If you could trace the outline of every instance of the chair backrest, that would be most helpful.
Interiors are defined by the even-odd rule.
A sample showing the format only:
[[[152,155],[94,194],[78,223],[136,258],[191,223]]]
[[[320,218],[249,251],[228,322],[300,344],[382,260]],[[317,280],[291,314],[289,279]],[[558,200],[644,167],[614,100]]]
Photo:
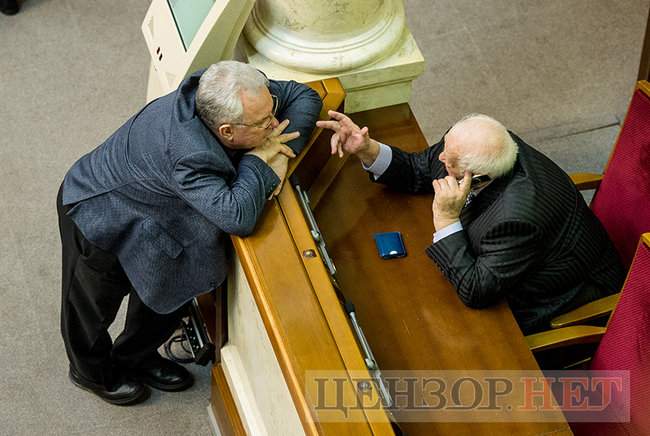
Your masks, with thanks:
[[[646,81],[640,81],[637,85],[618,139],[606,168],[602,182],[591,203],[592,209],[604,226],[618,251],[624,266],[629,268],[638,239],[642,233],[650,231],[650,84]]]
[[[650,435],[650,414],[647,409],[650,404],[650,233],[646,233],[639,244],[623,288],[620,299],[609,321],[607,329],[591,362],[590,370],[623,370],[630,371],[630,422],[616,423],[585,423],[576,426],[576,434],[587,435],[603,434],[609,436],[620,435]],[[625,397],[614,397],[614,402],[621,402]]]

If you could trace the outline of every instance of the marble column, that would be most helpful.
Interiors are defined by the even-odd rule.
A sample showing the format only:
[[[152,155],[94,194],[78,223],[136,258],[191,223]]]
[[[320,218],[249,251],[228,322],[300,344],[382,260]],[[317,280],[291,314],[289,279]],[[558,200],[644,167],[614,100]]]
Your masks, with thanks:
[[[423,72],[424,62],[421,54],[406,25],[403,0],[257,0],[244,29],[244,37],[240,47],[246,59],[273,78],[306,81],[335,77],[340,79],[347,94],[345,105],[347,113],[405,102],[409,100],[412,80]]]

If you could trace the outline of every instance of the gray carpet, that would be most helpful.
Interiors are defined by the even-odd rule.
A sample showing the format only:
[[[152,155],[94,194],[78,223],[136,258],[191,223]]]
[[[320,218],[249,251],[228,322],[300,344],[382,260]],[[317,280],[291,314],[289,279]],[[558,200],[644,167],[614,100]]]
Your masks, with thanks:
[[[92,1],[88,0],[26,0],[20,15],[0,18],[0,245],[0,435],[105,435],[209,435],[206,411],[209,395],[209,374],[206,368],[191,366],[198,382],[191,390],[181,393],[155,393],[145,404],[130,408],[112,407],[71,385],[67,379],[67,362],[59,332],[60,252],[54,197],[65,171],[80,156],[99,144],[144,103],[148,61],[140,27],[149,0]],[[411,105],[428,139],[435,142],[451,123],[468,112],[484,112],[495,117],[548,154],[567,170],[601,170],[616,134],[635,82],[642,39],[650,0],[406,0],[409,24],[427,60],[426,73],[416,81]]]

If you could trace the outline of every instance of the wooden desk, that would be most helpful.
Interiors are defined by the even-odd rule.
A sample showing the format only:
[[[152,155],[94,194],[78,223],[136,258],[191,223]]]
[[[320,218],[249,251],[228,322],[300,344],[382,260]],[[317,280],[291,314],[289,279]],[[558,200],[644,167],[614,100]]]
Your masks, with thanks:
[[[539,370],[506,302],[490,308],[479,310],[467,308],[458,298],[454,289],[423,251],[432,241],[433,230],[430,195],[405,195],[369,181],[367,173],[362,170],[357,159],[350,157],[317,205],[316,216],[338,270],[338,279],[344,293],[355,303],[359,320],[382,370],[474,370],[478,369],[501,370]],[[401,105],[358,114],[353,117],[358,126],[368,126],[374,139],[411,151],[424,149],[427,143],[408,106]],[[566,423],[477,423],[473,424],[431,423],[403,423],[402,427],[410,435],[536,434],[560,430],[569,432]],[[402,259],[383,260],[378,257],[372,235],[384,231],[401,231],[409,255]]]
[[[539,370],[507,306],[503,304],[479,311],[466,308],[424,252],[432,236],[431,196],[404,196],[372,183],[355,158],[344,161],[329,157],[329,134],[318,136],[295,169],[296,176],[310,193],[318,222],[338,269],[338,278],[344,292],[356,305],[359,319],[382,370]],[[310,371],[323,369],[343,373],[368,373],[348,320],[337,299],[320,256],[307,255],[308,250],[316,250],[293,188],[286,185],[279,197],[268,206],[255,234],[247,238],[233,238],[238,257],[245,280],[234,279],[238,289],[228,291],[240,297],[251,294],[271,351],[279,370],[274,370],[272,365],[254,365],[255,359],[263,360],[265,341],[257,342],[256,355],[248,358],[251,363],[232,373],[247,379],[256,395],[262,393],[266,386],[255,382],[263,368],[271,372],[265,376],[282,378],[289,394],[271,399],[262,399],[269,414],[279,414],[282,407],[290,408],[303,428],[299,432],[294,426],[290,431],[312,435],[394,435],[384,408],[355,411],[337,422],[322,421],[315,394],[307,388],[305,376]],[[522,422],[484,423],[404,422],[401,427],[410,435],[433,435],[492,434],[497,435],[572,434],[560,413],[554,411],[555,422],[531,423]],[[427,145],[408,104],[356,114],[355,119],[360,125],[368,125],[375,139],[410,150],[422,149]],[[231,416],[232,425],[222,425],[222,433],[242,435],[244,425],[232,410],[242,409],[242,400],[228,400],[234,379],[224,378],[221,365],[214,369],[212,407],[221,424]],[[403,259],[383,261],[378,258],[372,237],[374,232],[401,230],[409,255]],[[350,376],[341,389],[343,399],[357,398],[356,384]],[[331,83],[320,86],[321,95],[337,96],[336,88]],[[376,404],[377,394],[373,389],[363,404]],[[240,336],[230,338],[235,348],[246,339]],[[242,310],[235,309],[228,315],[242,317]],[[238,348],[250,350],[253,345],[242,343]],[[281,397],[290,404],[277,404]]]

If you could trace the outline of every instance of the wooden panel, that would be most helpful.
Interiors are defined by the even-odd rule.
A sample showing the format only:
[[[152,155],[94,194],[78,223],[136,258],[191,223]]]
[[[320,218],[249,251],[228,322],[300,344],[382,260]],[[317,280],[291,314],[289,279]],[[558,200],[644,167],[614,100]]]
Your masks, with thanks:
[[[307,434],[372,434],[364,420],[356,416],[352,418],[362,423],[350,425],[344,433],[335,432],[325,424],[316,421],[312,415],[312,409],[317,399],[305,397],[304,378],[305,371],[311,369],[346,370],[336,345],[304,268],[278,204],[274,202],[267,210],[255,234],[249,238],[232,238],[271,342],[298,412]],[[353,398],[355,394],[351,387],[344,392],[345,398]]]
[[[431,195],[405,195],[391,191],[380,185],[371,183],[356,158],[350,158],[324,195],[316,211],[317,220],[338,269],[338,278],[344,293],[356,304],[359,319],[382,370],[488,369],[493,370],[525,369],[532,370],[539,369],[507,305],[503,303],[483,310],[474,310],[464,306],[449,283],[443,277],[424,251],[432,239]],[[419,150],[428,145],[407,104],[353,115],[359,126],[368,126],[374,139],[408,150]],[[406,422],[401,425],[409,435],[535,434],[556,431],[571,433],[565,423],[428,423]],[[408,255],[403,259],[382,260],[378,257],[372,236],[374,232],[402,231]]]
[[[560,315],[552,319],[550,324],[553,329],[571,326],[571,325],[584,324],[594,319],[599,318],[605,315],[609,315],[615,308],[620,298],[620,292],[596,300],[581,306],[569,312]]]
[[[343,310],[330,280],[329,274],[319,256],[309,257],[302,255],[302,262],[331,333],[341,357],[345,370],[354,372],[353,377],[371,378],[360,352],[355,338],[348,322],[346,314]],[[293,190],[287,190],[279,199],[282,210],[298,252],[303,253],[309,250],[316,253],[317,249],[298,202],[297,195]],[[372,387],[371,390],[361,397],[362,404],[369,409],[364,412],[372,430],[373,434],[393,434],[387,426],[388,419],[383,409],[373,410],[371,406],[379,403],[378,392]],[[328,369],[322,366],[318,369]]]
[[[644,94],[650,97],[650,83],[647,81],[650,79],[645,79],[637,82],[636,89],[637,89],[641,90]]]
[[[584,190],[597,189],[602,181],[602,174],[594,173],[571,173],[570,177],[573,182],[578,190]]]
[[[393,435],[384,411],[367,412],[373,414],[373,422],[369,424],[364,411],[352,411],[341,423],[320,422],[316,407],[318,399],[310,395],[305,386],[305,375],[308,370],[328,370],[345,372],[351,361],[352,369],[363,369],[363,363],[340,306],[331,290],[329,296],[316,292],[301,255],[301,250],[308,242],[305,235],[308,231],[291,185],[285,184],[280,196],[269,204],[259,222],[255,234],[246,238],[232,237],[233,242],[294,403],[306,433],[310,435]],[[323,113],[329,108],[337,108],[342,102],[344,95],[338,82],[324,81],[327,85]],[[342,396],[348,403],[353,403],[357,396],[354,384],[350,380],[343,386]],[[309,154],[319,132],[315,132],[314,136],[299,158]],[[296,242],[292,231],[304,231]],[[288,225],[287,218],[292,221],[293,229]],[[292,161],[290,172],[296,167]]]
[[[641,240],[649,249],[650,247],[650,233],[645,233],[641,235]]]
[[[582,325],[576,325],[562,328],[549,330],[529,335],[526,338],[530,350],[537,352],[554,348],[563,347],[580,344],[599,343],[606,330],[605,327]]]
[[[211,398],[211,406],[215,417],[218,422],[220,430],[223,436],[246,436],[246,434],[224,374],[220,364],[215,364],[212,370],[211,385],[212,389]]]

